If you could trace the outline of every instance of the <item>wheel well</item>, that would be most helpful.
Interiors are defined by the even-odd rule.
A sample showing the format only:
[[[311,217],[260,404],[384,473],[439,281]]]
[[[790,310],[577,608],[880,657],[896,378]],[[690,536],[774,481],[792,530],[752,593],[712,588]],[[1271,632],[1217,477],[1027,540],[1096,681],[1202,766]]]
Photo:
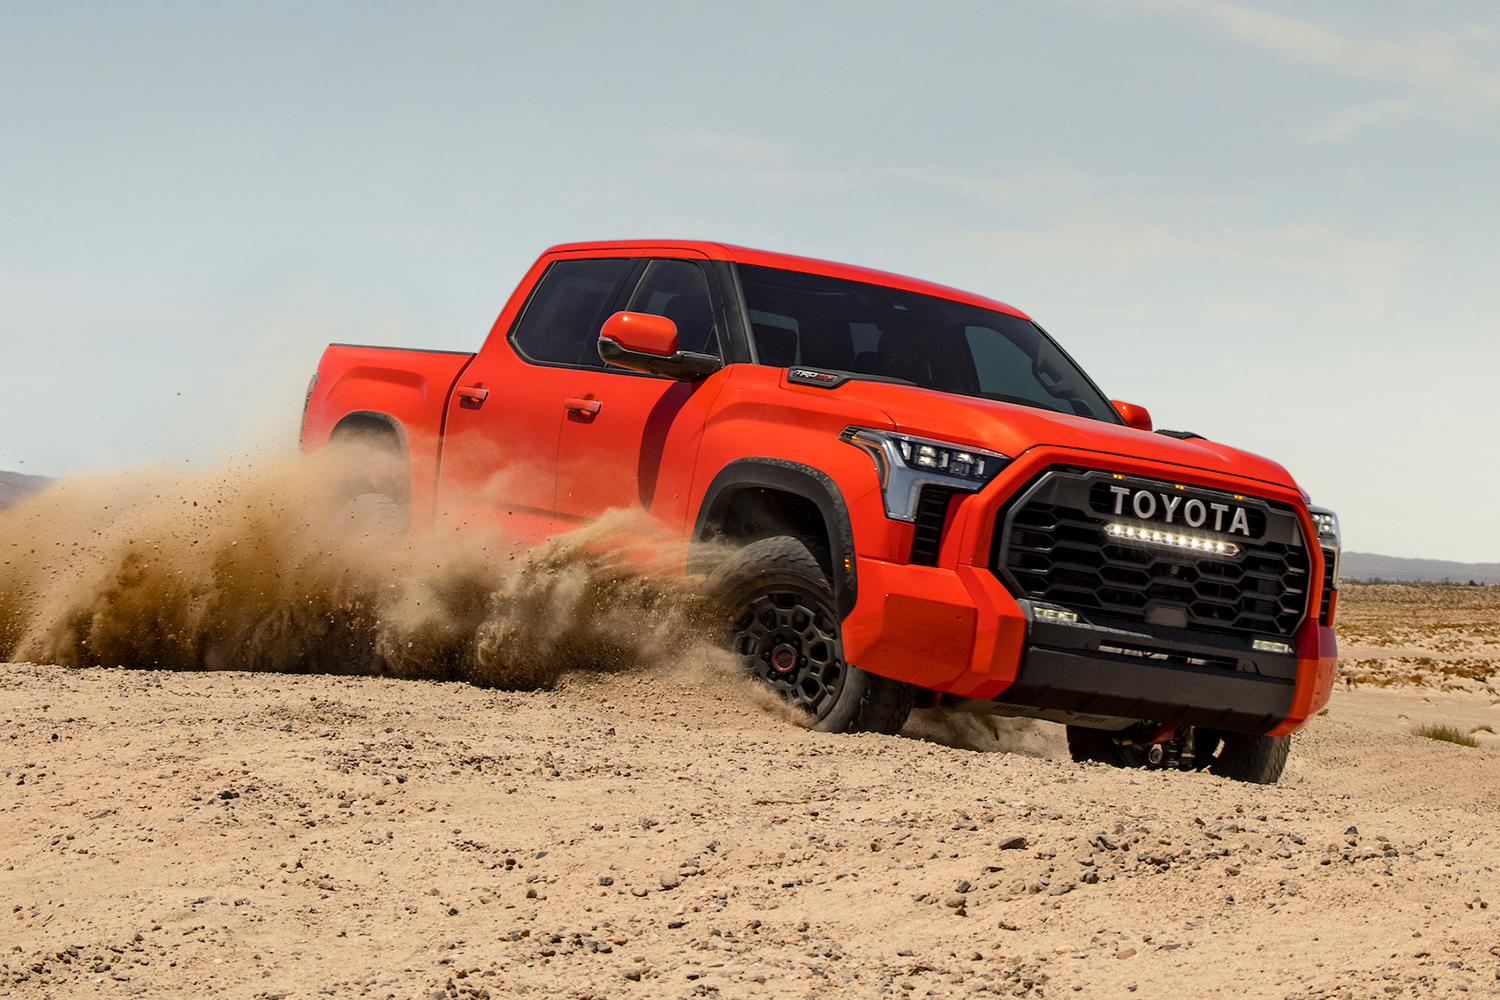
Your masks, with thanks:
[[[742,543],[775,534],[803,534],[823,543],[816,547],[829,553],[828,570],[840,616],[850,615],[857,601],[857,579],[853,530],[848,510],[837,484],[824,472],[807,464],[766,456],[748,456],[728,462],[712,479],[703,494],[692,536],[696,544],[720,539]],[[694,549],[707,549],[712,547],[695,544]],[[690,552],[689,566],[697,562]]]
[[[404,504],[410,502],[410,464],[404,428],[392,416],[366,411],[357,411],[344,416],[330,432],[327,447],[332,448],[355,446],[374,452],[377,460],[362,467],[352,478],[359,480],[345,486],[351,496],[366,492],[383,493]]]
[[[815,502],[801,495],[773,488],[757,486],[744,486],[725,498],[721,497],[719,507],[705,526],[704,539],[728,543],[740,547],[763,538],[784,535],[815,538],[824,543],[815,550],[823,569],[832,576],[832,567],[829,563],[829,532],[823,516]]]
[[[389,416],[368,411],[356,411],[342,417],[329,434],[329,444],[366,443],[378,447],[387,447],[398,452],[404,452],[404,438],[399,423]]]

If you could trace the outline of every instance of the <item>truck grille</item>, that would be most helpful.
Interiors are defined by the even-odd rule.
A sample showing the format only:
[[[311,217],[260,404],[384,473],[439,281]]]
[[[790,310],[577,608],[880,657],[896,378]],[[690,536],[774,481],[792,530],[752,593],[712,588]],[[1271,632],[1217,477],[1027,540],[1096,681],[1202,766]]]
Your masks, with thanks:
[[[915,513],[913,540],[909,560],[912,564],[936,566],[942,540],[942,534],[951,500],[962,491],[939,486],[928,485],[922,487]]]
[[[1165,482],[1096,471],[1055,469],[1041,475],[1002,512],[997,527],[993,569],[1018,596],[1117,619],[1232,633],[1291,636],[1307,609],[1310,562],[1295,513],[1285,505]],[[1099,508],[1110,486],[1122,483],[1132,490],[1147,489],[1164,498],[1182,496],[1231,503],[1247,509],[1255,537],[1199,532],[1206,537],[1233,541],[1239,550],[1230,557],[1135,542],[1106,533],[1109,525],[1163,529],[1162,523],[1132,518],[1128,506],[1121,516]]]

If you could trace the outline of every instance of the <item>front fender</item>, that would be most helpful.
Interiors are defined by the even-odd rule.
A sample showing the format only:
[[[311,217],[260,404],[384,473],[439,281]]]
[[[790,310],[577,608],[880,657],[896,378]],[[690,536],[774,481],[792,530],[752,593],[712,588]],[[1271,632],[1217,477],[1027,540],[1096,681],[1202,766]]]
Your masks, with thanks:
[[[810,465],[773,457],[748,457],[732,461],[718,472],[705,491],[692,535],[693,542],[699,542],[711,537],[737,491],[746,488],[769,488],[803,497],[815,504],[822,515],[830,547],[832,576],[835,601],[841,617],[847,617],[857,602],[857,579],[853,529],[847,505],[839,488],[831,477]]]

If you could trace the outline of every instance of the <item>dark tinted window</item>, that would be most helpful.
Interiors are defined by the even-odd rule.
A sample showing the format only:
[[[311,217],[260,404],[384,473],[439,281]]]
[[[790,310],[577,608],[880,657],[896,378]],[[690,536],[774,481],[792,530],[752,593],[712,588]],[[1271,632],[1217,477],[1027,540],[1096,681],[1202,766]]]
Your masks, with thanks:
[[[532,297],[514,335],[514,341],[526,357],[536,362],[568,364],[598,364],[597,347],[598,332],[630,264],[629,259],[583,259],[559,261],[549,267]]]
[[[1035,324],[1015,316],[946,299],[871,284],[764,267],[740,265],[739,272],[760,363],[781,367],[799,365],[899,379],[926,388],[1036,406],[1119,423],[1115,410],[1070,359]]]
[[[630,311],[663,316],[673,320],[677,328],[679,350],[720,355],[715,329],[714,316],[708,284],[702,269],[693,263],[685,260],[659,259],[651,262],[632,296],[628,307]]]

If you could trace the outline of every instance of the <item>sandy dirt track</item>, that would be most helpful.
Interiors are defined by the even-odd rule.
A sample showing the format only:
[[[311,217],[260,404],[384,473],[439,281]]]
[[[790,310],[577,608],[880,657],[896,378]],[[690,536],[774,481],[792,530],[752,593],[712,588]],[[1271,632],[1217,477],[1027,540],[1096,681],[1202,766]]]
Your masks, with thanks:
[[[1365,628],[1407,613],[1374,588],[1344,599],[1373,679],[1386,652],[1397,683],[1340,687],[1327,715],[1298,736],[1279,787],[1237,785],[1205,774],[1130,772],[1068,762],[1058,727],[920,715],[900,737],[822,735],[801,730],[737,692],[681,676],[570,674],[555,691],[512,693],[427,681],[247,673],[177,673],[5,664],[0,676],[0,996],[438,997],[1073,996],[1425,997],[1500,993],[1500,750],[1486,731],[1477,750],[1410,736],[1411,722],[1459,718],[1500,728],[1500,708],[1482,672],[1415,685],[1398,677],[1406,652],[1435,649],[1410,630]]]

